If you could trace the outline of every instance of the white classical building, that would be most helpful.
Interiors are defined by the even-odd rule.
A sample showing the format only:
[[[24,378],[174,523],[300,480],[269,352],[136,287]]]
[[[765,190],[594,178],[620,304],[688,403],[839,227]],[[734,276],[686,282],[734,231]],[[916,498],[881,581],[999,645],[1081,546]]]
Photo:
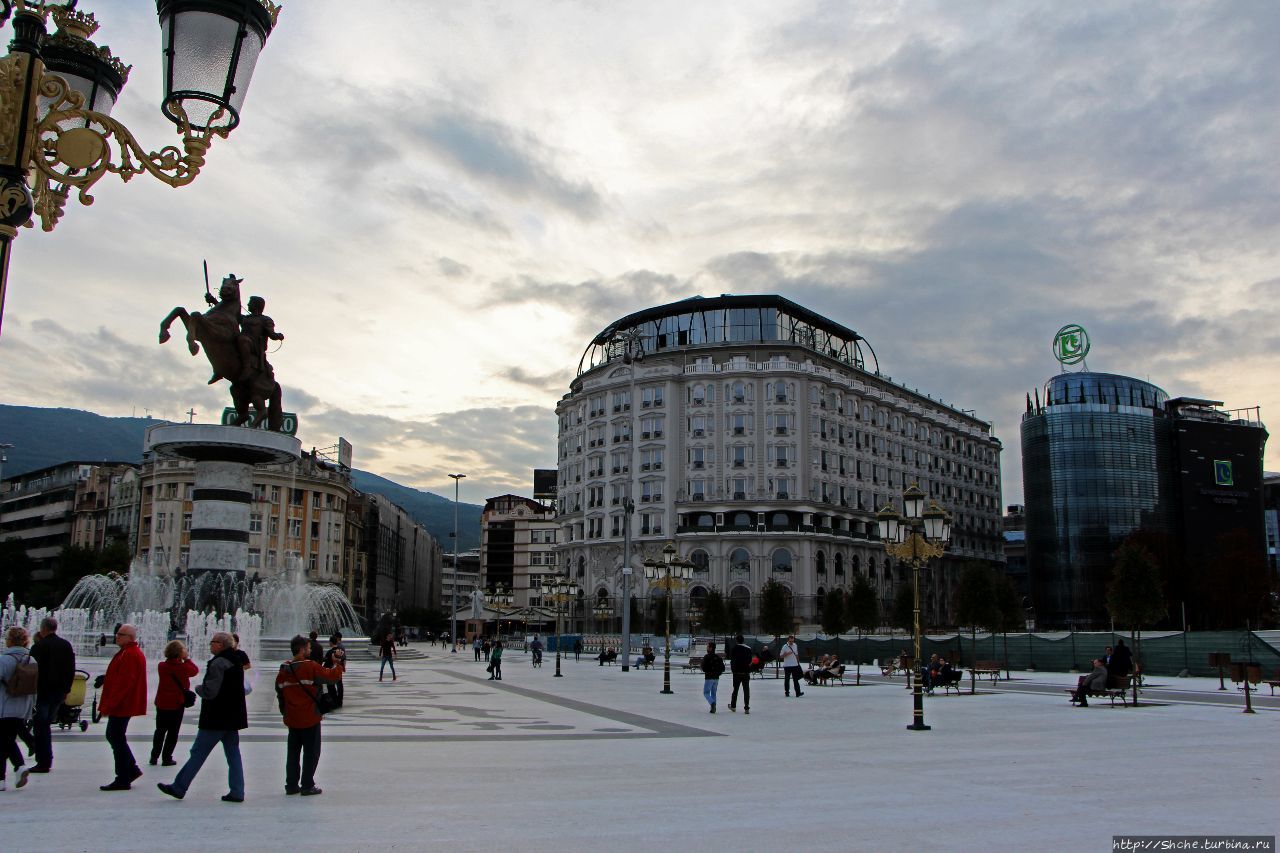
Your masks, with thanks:
[[[593,600],[619,601],[629,503],[635,587],[642,609],[648,592],[641,565],[673,540],[681,557],[697,565],[688,593],[674,599],[678,610],[716,588],[737,605],[752,627],[758,593],[767,579],[776,578],[792,593],[798,623],[817,623],[822,595],[834,588],[849,588],[854,574],[863,574],[878,592],[885,614],[908,573],[887,558],[876,536],[875,513],[914,481],[953,517],[953,538],[947,557],[922,580],[922,608],[928,625],[951,621],[951,593],[963,561],[1002,562],[1000,444],[988,422],[884,376],[868,343],[858,333],[778,296],[723,296],[690,299],[637,312],[611,324],[590,342],[569,391],[558,404],[558,559]]]

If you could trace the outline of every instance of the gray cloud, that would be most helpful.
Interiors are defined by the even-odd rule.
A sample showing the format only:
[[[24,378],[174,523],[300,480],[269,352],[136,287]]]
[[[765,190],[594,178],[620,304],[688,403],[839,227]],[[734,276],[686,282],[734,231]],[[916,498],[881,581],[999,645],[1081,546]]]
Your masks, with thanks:
[[[568,369],[557,370],[542,374],[534,374],[517,365],[504,368],[496,372],[495,376],[513,383],[526,386],[537,390],[560,394],[567,387],[573,376],[573,372]]]

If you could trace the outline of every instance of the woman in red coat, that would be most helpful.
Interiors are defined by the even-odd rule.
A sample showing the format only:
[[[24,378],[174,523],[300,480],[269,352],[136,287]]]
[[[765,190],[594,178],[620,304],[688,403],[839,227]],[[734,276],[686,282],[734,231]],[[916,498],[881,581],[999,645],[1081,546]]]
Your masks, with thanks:
[[[164,659],[157,666],[159,680],[154,702],[156,709],[156,727],[149,764],[155,765],[162,756],[164,766],[176,766],[173,756],[180,727],[184,716],[186,691],[190,690],[190,678],[198,673],[198,666],[189,659],[187,649],[181,641],[173,640],[164,647]]]
[[[137,641],[137,628],[130,624],[121,624],[116,632],[115,641],[120,648],[109,664],[103,681],[99,709],[102,716],[107,717],[106,738],[112,748],[115,766],[115,780],[99,789],[106,791],[130,790],[132,782],[143,775],[128,745],[127,729],[130,718],[147,714],[146,698],[147,690],[146,659]]]

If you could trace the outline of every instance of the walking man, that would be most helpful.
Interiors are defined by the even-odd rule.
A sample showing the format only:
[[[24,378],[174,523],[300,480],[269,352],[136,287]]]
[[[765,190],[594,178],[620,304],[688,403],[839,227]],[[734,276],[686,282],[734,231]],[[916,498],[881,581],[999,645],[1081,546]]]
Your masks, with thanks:
[[[749,714],[750,692],[749,684],[751,663],[753,655],[751,648],[744,641],[743,635],[740,633],[735,636],[735,645],[729,650],[730,667],[732,678],[732,688],[731,699],[728,707],[730,711],[735,711],[740,686],[742,690],[744,714]]]
[[[321,794],[323,790],[315,785],[314,775],[317,768],[321,749],[321,716],[317,707],[321,685],[341,684],[345,655],[335,654],[332,659],[332,667],[324,667],[308,659],[309,641],[298,634],[291,642],[292,659],[281,666],[275,683],[284,704],[284,722],[288,730],[285,776],[285,794],[311,796]]]
[[[247,711],[244,689],[244,671],[233,648],[231,634],[219,631],[210,639],[210,649],[213,656],[206,665],[203,683],[194,689],[202,700],[197,733],[188,759],[171,784],[159,783],[157,787],[164,793],[177,799],[182,799],[213,748],[221,742],[227,763],[229,792],[221,798],[224,802],[240,803],[244,801],[245,793],[243,767],[239,747],[239,731],[247,728]]]
[[[790,686],[794,681],[796,697],[802,696],[801,683],[803,673],[795,637],[791,634],[782,648],[780,656],[784,671],[784,695],[790,697]]]
[[[39,664],[37,694],[32,726],[36,762],[29,772],[38,773],[48,773],[51,769],[53,756],[51,734],[51,725],[73,682],[76,658],[74,650],[69,642],[57,635],[58,623],[54,617],[46,617],[42,621],[30,654]]]
[[[132,782],[143,775],[128,744],[127,729],[130,718],[147,714],[147,686],[146,659],[137,641],[137,628],[130,624],[121,624],[116,630],[115,641],[119,649],[110,662],[103,679],[99,709],[101,716],[107,718],[106,739],[111,746],[114,760],[115,778],[111,783],[99,787],[104,791],[130,790]]]
[[[480,662],[482,653],[482,642],[478,634],[473,640],[474,658],[476,662]]]

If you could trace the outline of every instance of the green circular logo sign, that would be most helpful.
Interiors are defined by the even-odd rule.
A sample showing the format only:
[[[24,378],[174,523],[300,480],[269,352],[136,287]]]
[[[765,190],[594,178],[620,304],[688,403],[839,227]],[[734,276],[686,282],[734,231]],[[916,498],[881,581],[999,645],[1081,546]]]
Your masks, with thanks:
[[[1058,330],[1054,337],[1053,344],[1053,351],[1056,359],[1063,365],[1076,364],[1083,361],[1089,352],[1090,344],[1087,333],[1081,325],[1069,324]]]

